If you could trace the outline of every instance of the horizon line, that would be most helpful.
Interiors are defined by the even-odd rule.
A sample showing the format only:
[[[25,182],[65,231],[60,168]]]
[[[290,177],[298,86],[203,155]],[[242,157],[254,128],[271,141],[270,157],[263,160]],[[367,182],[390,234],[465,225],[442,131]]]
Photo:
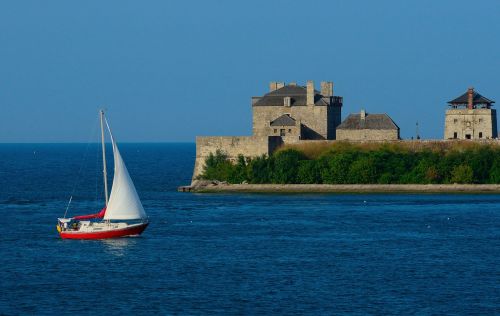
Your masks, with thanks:
[[[122,141],[116,143],[120,144],[195,144],[195,141]],[[0,145],[6,145],[27,144],[101,144],[101,142],[67,142],[61,141],[63,142],[0,142]],[[111,144],[110,140],[105,142]]]

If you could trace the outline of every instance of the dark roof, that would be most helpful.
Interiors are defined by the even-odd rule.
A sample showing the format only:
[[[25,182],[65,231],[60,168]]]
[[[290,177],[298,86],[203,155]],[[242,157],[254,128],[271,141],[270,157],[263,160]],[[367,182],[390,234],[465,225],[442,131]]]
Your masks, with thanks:
[[[296,121],[290,115],[286,114],[284,114],[271,122],[270,125],[271,126],[294,126],[296,125]]]
[[[253,106],[284,106],[284,97],[291,97],[291,106],[303,106],[307,105],[307,88],[302,86],[294,85],[286,85],[286,86],[266,94],[257,101]],[[315,98],[314,96],[315,105],[328,105],[327,101],[323,100],[323,96],[321,95],[319,91],[315,90]]]
[[[365,129],[382,130],[395,130],[399,128],[391,118],[386,114],[369,114],[367,113],[363,121],[360,114],[350,114],[336,129],[353,130]]]
[[[481,104],[491,104],[496,102],[494,101],[489,99],[474,91],[473,96],[473,103],[474,105]],[[455,99],[448,102],[450,104],[457,105],[464,104],[468,104],[468,91],[463,94]]]

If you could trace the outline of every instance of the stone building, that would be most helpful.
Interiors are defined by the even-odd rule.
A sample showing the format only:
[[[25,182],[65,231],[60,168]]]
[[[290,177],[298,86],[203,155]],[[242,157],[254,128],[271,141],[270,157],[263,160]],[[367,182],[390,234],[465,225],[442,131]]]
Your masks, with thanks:
[[[489,139],[497,137],[497,127],[496,110],[491,108],[495,101],[493,101],[475,92],[473,88],[469,88],[467,92],[451,101],[447,102],[450,107],[446,112],[445,117],[445,126],[444,139]]]
[[[269,92],[261,97],[252,97],[253,123],[253,136],[212,136],[196,137],[196,158],[193,179],[202,173],[205,159],[212,153],[220,150],[226,153],[229,159],[235,161],[240,154],[246,157],[254,157],[271,154],[277,148],[283,144],[299,142],[305,140],[335,140],[336,127],[341,123],[341,112],[343,97],[333,96],[333,82],[321,82],[321,91],[315,90],[313,81],[308,81],[305,87],[292,83],[286,85],[282,82],[271,82]]]
[[[302,140],[318,140],[335,139],[336,127],[340,124],[341,120],[342,97],[333,95],[333,82],[321,82],[321,91],[315,90],[313,81],[308,81],[305,87],[291,83],[287,85],[281,82],[271,82],[270,87],[270,92],[261,97],[252,97],[253,125],[253,136],[282,136],[284,143]]]
[[[400,129],[392,119],[386,114],[369,114],[362,109],[359,114],[350,114],[337,128],[337,140],[354,141],[375,141],[396,140],[400,139]]]

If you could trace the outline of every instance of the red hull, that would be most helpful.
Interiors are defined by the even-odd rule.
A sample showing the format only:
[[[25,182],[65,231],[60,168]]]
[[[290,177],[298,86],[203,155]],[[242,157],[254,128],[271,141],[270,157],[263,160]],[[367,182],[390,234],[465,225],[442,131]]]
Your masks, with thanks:
[[[128,228],[107,231],[93,232],[92,233],[88,232],[64,231],[60,232],[61,238],[66,239],[100,239],[115,238],[131,236],[141,234],[145,230],[149,223],[145,223],[140,225]]]

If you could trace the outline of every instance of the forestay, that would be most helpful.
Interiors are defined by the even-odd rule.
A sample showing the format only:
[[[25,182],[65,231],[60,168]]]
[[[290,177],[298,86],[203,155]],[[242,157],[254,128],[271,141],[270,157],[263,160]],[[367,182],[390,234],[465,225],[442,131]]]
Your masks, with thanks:
[[[147,217],[143,207],[127,169],[112,135],[107,120],[106,123],[107,127],[111,136],[114,158],[114,175],[111,193],[104,218],[106,220],[120,220],[143,219]]]

